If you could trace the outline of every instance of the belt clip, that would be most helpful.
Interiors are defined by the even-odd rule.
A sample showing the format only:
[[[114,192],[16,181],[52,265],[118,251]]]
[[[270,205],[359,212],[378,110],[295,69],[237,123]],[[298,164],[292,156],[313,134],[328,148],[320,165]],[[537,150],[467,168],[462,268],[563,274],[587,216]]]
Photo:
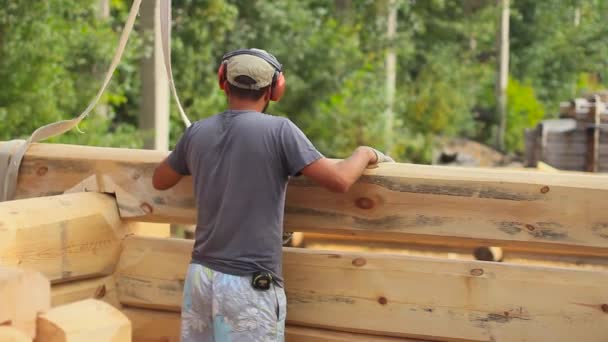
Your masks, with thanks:
[[[271,284],[273,280],[272,275],[268,272],[262,271],[258,271],[260,272],[255,272],[252,276],[252,287],[255,289],[265,291],[270,289]]]

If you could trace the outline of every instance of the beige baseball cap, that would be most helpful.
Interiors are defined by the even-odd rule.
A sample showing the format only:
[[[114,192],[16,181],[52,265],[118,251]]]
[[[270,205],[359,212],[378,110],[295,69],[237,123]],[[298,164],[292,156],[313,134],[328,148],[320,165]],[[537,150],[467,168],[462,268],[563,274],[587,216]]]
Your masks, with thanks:
[[[262,58],[253,55],[245,54],[241,54],[231,57],[227,62],[227,73],[226,75],[228,82],[237,87],[245,89],[252,89],[257,90],[268,86],[272,83],[272,79],[275,72],[275,68]],[[256,81],[251,85],[240,83],[234,79],[239,76],[247,76]],[[262,52],[266,53],[264,50],[254,49]]]

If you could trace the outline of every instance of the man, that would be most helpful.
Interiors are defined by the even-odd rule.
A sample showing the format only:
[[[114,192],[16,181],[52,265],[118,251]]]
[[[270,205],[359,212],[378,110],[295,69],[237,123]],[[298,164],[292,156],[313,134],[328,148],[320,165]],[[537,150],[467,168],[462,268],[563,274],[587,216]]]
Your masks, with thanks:
[[[271,100],[278,101],[284,91],[285,81],[278,61],[264,50],[247,49],[225,54],[218,74],[220,86],[228,98],[228,109],[212,117],[196,122],[186,130],[173,151],[156,169],[153,176],[153,186],[160,190],[172,187],[185,175],[192,175],[198,211],[194,248],[185,283],[182,312],[182,341],[283,341],[286,312],[286,302],[281,269],[283,216],[286,187],[289,177],[303,174],[331,191],[346,192],[366,168],[392,159],[369,147],[358,147],[348,159],[338,162],[324,158],[302,132],[289,119],[263,114]]]

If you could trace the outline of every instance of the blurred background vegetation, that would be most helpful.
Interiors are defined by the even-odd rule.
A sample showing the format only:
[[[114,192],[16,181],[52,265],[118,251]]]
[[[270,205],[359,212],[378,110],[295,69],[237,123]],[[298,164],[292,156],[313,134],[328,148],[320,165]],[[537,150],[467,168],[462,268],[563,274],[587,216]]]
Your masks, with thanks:
[[[365,143],[385,150],[384,115],[386,104],[386,48],[394,46],[397,59],[393,138],[391,152],[400,162],[430,163],[434,146],[443,138],[464,137],[494,146],[498,122],[495,93],[500,6],[493,0],[397,0],[397,31],[393,40],[387,39],[388,0],[173,0],[172,59],[177,88],[186,112],[193,121],[215,114],[225,107],[225,99],[216,82],[218,61],[226,51],[244,47],[259,47],[275,54],[284,66],[289,89],[282,101],[269,107],[270,113],[291,118],[326,156],[344,158],[357,146]],[[131,3],[125,0],[110,0],[110,16],[99,16],[99,0],[0,1],[0,140],[24,138],[41,125],[80,114],[94,96],[108,67]],[[510,74],[508,90],[507,125],[504,152],[517,155],[523,151],[523,128],[534,126],[539,120],[556,116],[560,103],[583,92],[605,87],[608,53],[606,16],[608,0],[512,0],[510,19]],[[70,132],[49,141],[103,146],[142,147],[143,136],[137,128],[140,92],[139,59],[151,52],[142,47],[147,38],[134,31],[125,54],[100,107],[79,126],[85,133]],[[171,147],[184,130],[172,100]]]

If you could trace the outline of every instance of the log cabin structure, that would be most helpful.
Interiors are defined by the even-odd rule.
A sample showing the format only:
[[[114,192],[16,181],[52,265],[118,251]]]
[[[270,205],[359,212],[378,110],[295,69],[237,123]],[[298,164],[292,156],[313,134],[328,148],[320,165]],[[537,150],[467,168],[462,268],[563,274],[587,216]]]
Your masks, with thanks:
[[[430,166],[394,163],[368,171],[345,195],[326,191],[303,177],[290,180],[285,211],[285,231],[303,232],[308,243],[324,241],[324,249],[284,247],[283,266],[288,304],[286,336],[287,342],[382,341],[606,341],[608,334],[608,209],[604,201],[608,194],[608,176],[601,174]],[[195,224],[195,203],[189,177],[170,190],[156,191],[150,181],[155,166],[167,152],[37,143],[30,146],[19,168],[15,198],[0,203],[0,341],[179,341],[181,295],[193,240],[173,238],[157,224]],[[503,247],[506,256],[502,262],[475,261],[470,252],[481,245]],[[393,244],[391,249],[378,250],[369,244],[380,241]]]
[[[535,167],[540,161],[558,169],[565,170],[595,172],[608,172],[608,138],[606,134],[608,119],[608,110],[606,106],[608,99],[608,92],[598,92],[587,96],[560,103],[559,118],[541,121],[534,129],[526,129],[525,136],[526,142],[525,161],[527,166]]]

